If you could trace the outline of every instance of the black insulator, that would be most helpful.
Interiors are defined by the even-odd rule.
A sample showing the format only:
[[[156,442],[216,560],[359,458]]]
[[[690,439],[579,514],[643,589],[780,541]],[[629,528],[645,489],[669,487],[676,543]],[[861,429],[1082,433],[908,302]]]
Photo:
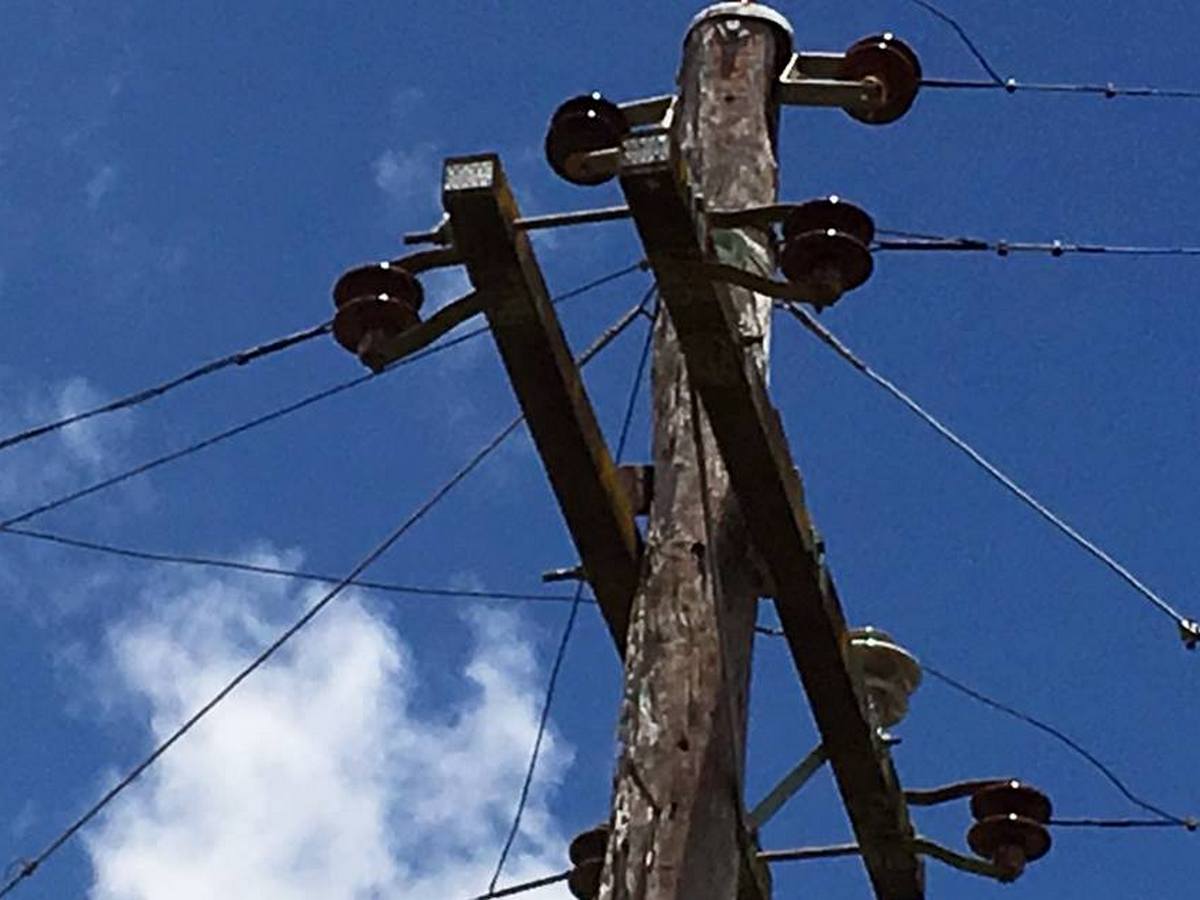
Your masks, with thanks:
[[[854,118],[868,124],[886,124],[897,120],[910,109],[918,93],[922,77],[922,70],[918,57],[910,47],[889,32],[860,39],[847,50],[839,74],[842,79],[853,80],[875,79],[883,85],[883,99],[881,104],[871,109],[848,108],[847,112]]]
[[[812,304],[818,311],[833,304],[845,293],[864,284],[873,271],[873,260],[869,248],[855,236],[833,228],[797,234],[785,239],[780,257],[780,266],[786,278],[804,289],[804,301]]]
[[[614,166],[596,166],[587,159],[587,154],[599,151],[617,149],[630,129],[624,114],[618,106],[595,92],[573,98],[562,104],[553,114],[546,137],[545,150],[548,162],[559,176],[572,183],[583,186],[598,185],[612,178],[615,173]]]
[[[423,289],[420,282],[408,271],[385,262],[381,262],[350,269],[339,278],[333,289],[333,298],[336,306],[341,307],[353,301],[366,297],[384,297],[405,302],[415,310],[419,310],[424,300]]]
[[[1045,824],[1049,822],[1052,815],[1052,805],[1050,800],[1045,794],[1033,787],[1014,780],[1000,783],[980,789],[971,798],[971,814],[978,820],[1013,814]]]
[[[828,197],[807,201],[795,207],[783,221],[782,230],[785,238],[807,232],[832,228],[856,237],[862,244],[870,246],[875,236],[875,226],[871,217],[859,207],[833,194]]]

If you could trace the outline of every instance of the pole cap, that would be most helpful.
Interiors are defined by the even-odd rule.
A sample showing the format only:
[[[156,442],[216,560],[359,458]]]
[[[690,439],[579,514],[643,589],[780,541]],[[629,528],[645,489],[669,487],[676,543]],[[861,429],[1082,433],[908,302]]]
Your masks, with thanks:
[[[775,27],[784,41],[778,49],[778,55],[781,61],[780,73],[790,59],[793,51],[794,37],[794,30],[786,17],[771,7],[761,3],[732,0],[732,2],[720,2],[712,4],[700,12],[692,19],[685,36],[685,44],[695,29],[714,20],[725,19],[749,19],[767,23]]]

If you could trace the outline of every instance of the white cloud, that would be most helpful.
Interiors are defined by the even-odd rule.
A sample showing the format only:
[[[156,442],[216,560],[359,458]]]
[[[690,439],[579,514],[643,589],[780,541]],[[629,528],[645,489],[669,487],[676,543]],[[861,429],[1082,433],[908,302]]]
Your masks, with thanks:
[[[423,715],[416,657],[358,598],[347,595],[336,603],[169,752],[85,840],[95,873],[91,900],[204,900],[227,896],[273,900],[377,898],[455,900],[483,892],[506,829],[536,729],[542,679],[515,615],[478,611],[465,615],[475,645],[463,673],[473,689],[456,709]],[[109,640],[118,690],[147,709],[154,741],[160,740],[210,695],[315,594],[297,595],[284,583],[199,580],[176,580],[145,596],[146,610],[112,631]],[[549,734],[521,839],[506,870],[515,881],[563,869],[565,841],[547,807],[548,795],[569,766],[569,751]],[[541,900],[566,900],[565,888],[553,887],[526,895]]]
[[[104,197],[110,193],[116,185],[118,176],[117,168],[111,164],[104,164],[98,168],[86,184],[85,191],[89,208],[93,210],[97,209]]]
[[[122,411],[75,424],[6,451],[4,464],[0,469],[0,502],[9,514],[17,512],[19,507],[43,501],[92,480],[114,467],[124,456],[123,448],[134,427],[134,413]],[[0,378],[0,435],[7,435],[73,415],[104,402],[108,398],[84,378],[76,376],[56,385],[26,390],[13,378]]]
[[[439,194],[441,173],[432,146],[423,145],[407,150],[387,149],[373,163],[373,172],[376,186],[395,202],[402,204],[409,204],[420,200],[420,208],[416,211],[423,214],[437,206]]]

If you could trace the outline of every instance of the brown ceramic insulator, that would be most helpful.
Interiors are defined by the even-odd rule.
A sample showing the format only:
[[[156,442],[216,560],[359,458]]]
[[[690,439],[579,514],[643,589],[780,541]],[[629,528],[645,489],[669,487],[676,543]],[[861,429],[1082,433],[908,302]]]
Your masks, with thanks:
[[[782,230],[785,239],[811,231],[818,231],[831,228],[851,235],[865,245],[870,245],[875,236],[875,226],[871,216],[857,206],[837,196],[831,196],[805,202],[795,207],[784,220]]]
[[[835,303],[843,294],[865,283],[873,271],[873,259],[868,247],[852,235],[830,228],[826,230],[802,233],[785,239],[780,257],[780,266],[787,280],[806,287],[805,300],[820,310]]]
[[[996,784],[977,791],[971,798],[971,813],[978,820],[1011,814],[1034,820],[1043,824],[1048,823],[1052,815],[1052,804],[1047,796],[1032,786],[1014,780]]]
[[[368,332],[377,332],[384,336],[395,336],[419,324],[421,319],[415,309],[405,302],[388,298],[365,296],[339,307],[333,321],[332,329],[335,340],[343,347],[352,353],[357,354],[364,337]]]
[[[415,311],[421,308],[424,298],[423,289],[419,281],[410,272],[384,262],[353,268],[342,275],[334,285],[333,294],[335,305],[339,308],[364,297],[386,297],[407,303]]]
[[[915,52],[906,44],[888,33],[862,38],[847,50],[839,74],[842,79],[853,80],[875,79],[883,85],[883,101],[881,105],[869,110],[849,108],[847,112],[854,118],[868,124],[886,124],[897,120],[910,109],[918,93],[922,77],[922,70]]]
[[[618,106],[596,92],[572,98],[561,105],[552,116],[545,142],[545,153],[550,166],[562,178],[572,183],[583,186],[599,185],[613,177],[613,172],[586,169],[572,161],[580,155],[608,149],[616,149],[630,130],[624,114]]]
[[[1049,831],[1040,822],[1013,814],[988,817],[974,824],[968,833],[968,844],[974,853],[1018,874],[1025,864],[1039,859],[1046,855],[1052,843]]]
[[[568,887],[573,897],[583,900],[595,900],[599,893],[600,882],[604,862],[603,858],[582,861],[572,869],[567,880]]]
[[[568,849],[569,860],[576,865],[586,860],[605,857],[609,833],[608,824],[603,824],[577,835],[571,842]]]

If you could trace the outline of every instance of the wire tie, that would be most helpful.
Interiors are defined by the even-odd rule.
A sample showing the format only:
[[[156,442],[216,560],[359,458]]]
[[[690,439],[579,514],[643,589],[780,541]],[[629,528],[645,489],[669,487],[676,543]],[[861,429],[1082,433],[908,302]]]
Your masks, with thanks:
[[[1200,826],[1200,821],[1192,817],[1188,817],[1182,821],[1184,826],[1189,832],[1196,832]]]
[[[1019,85],[1016,79],[1011,77],[1005,81],[1004,86],[1007,93],[1014,94],[1017,90]]]
[[[996,245],[996,251],[999,256],[1003,257],[1007,257],[1011,251],[1008,242],[1001,240]]]
[[[1064,248],[1062,242],[1059,240],[1054,240],[1051,249],[1051,255],[1055,257],[1061,257],[1064,253]]]
[[[1118,94],[1118,90],[1114,83],[1110,82],[1105,86],[1104,96],[1109,99],[1117,98]]]

